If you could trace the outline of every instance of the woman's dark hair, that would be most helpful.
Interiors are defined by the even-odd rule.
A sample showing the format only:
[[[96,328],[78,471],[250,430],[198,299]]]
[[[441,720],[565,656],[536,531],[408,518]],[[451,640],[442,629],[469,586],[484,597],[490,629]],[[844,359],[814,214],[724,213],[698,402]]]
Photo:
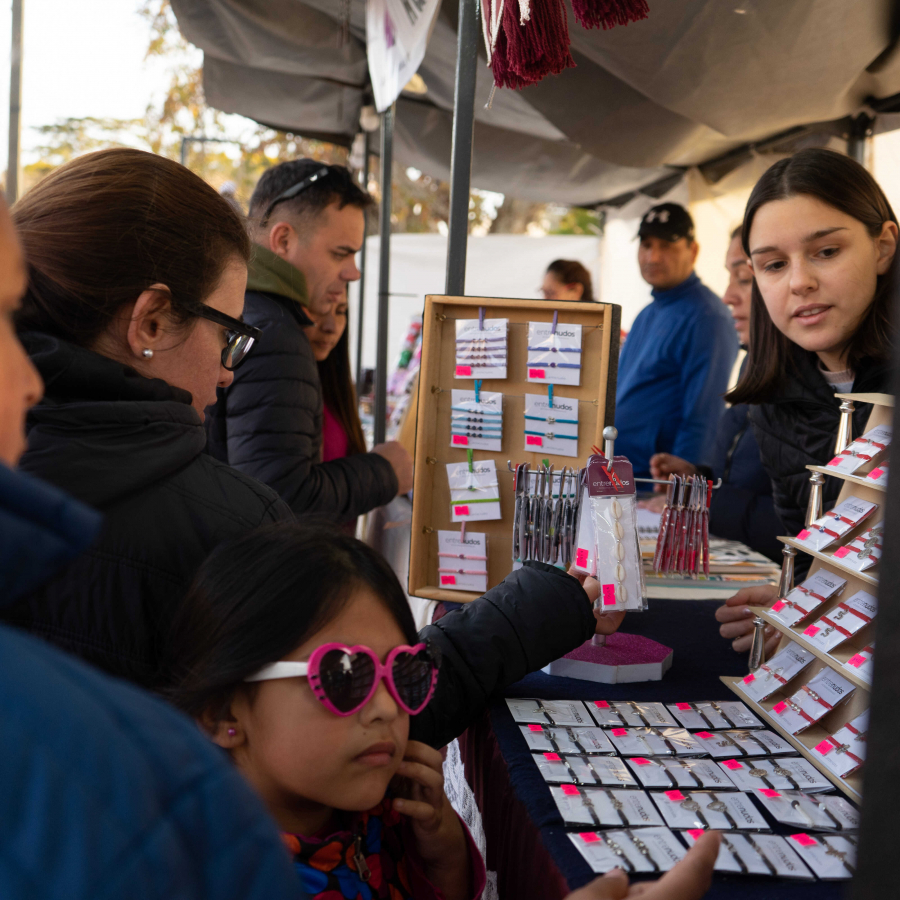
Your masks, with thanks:
[[[349,327],[347,327],[339,340],[326,359],[318,362],[318,369],[323,395],[323,400],[343,428],[348,440],[348,455],[365,453],[367,448],[358,410],[356,391],[351,374],[349,340]]]
[[[355,591],[362,588],[371,591],[382,601],[410,644],[417,642],[416,629],[406,596],[390,566],[377,552],[328,523],[305,520],[303,524],[285,523],[267,526],[219,546],[204,561],[171,624],[165,654],[171,684],[166,693],[177,706],[197,719],[205,714],[220,718],[226,714],[233,698],[247,677],[266,665],[281,660],[338,615]]]
[[[186,168],[164,157],[133,149],[117,148],[84,155],[60,167],[35,186],[12,209],[12,217],[28,263],[29,285],[16,319],[19,330],[40,330],[84,347],[90,347],[110,324],[120,309],[156,282],[169,287],[173,314],[178,322],[194,318],[192,311],[215,289],[227,265],[234,259],[247,263],[251,245],[241,218],[213,188]]]
[[[585,266],[576,260],[557,259],[550,263],[546,271],[552,274],[563,284],[581,284],[583,289],[581,301],[594,301],[591,275]]]
[[[870,173],[860,163],[829,149],[805,149],[771,166],[758,181],[749,198],[742,227],[742,245],[749,258],[749,237],[755,215],[762,206],[770,202],[800,195],[812,196],[861,222],[873,238],[881,234],[885,222],[897,219],[883,191]],[[741,380],[725,398],[731,403],[763,403],[777,394],[804,351],[776,328],[769,315],[755,279],[752,288],[748,360]],[[888,271],[878,277],[872,302],[848,344],[847,365],[855,374],[864,359],[884,361],[892,357],[893,331],[890,320],[892,288],[898,263],[899,252]]]

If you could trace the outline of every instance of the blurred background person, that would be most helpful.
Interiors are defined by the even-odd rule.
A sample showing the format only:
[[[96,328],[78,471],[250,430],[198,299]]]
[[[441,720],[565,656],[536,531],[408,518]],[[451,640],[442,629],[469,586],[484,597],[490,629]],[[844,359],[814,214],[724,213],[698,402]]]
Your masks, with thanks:
[[[568,301],[594,301],[591,274],[585,266],[576,260],[569,260],[557,259],[548,266],[540,290],[545,300]]]

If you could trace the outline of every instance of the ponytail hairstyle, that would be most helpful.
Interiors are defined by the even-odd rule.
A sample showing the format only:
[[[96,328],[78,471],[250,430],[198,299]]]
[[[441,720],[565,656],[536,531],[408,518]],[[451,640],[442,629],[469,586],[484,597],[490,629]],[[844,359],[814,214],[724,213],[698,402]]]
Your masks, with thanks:
[[[753,189],[746,208],[741,234],[744,251],[750,259],[749,237],[755,215],[764,204],[800,195],[811,196],[860,221],[873,238],[880,235],[886,221],[898,221],[883,191],[870,173],[853,159],[831,150],[815,148],[803,150],[774,164],[762,176]],[[778,394],[784,386],[789,373],[797,370],[797,362],[805,351],[786,337],[772,322],[755,279],[751,296],[750,339],[747,362],[742,379],[724,398],[731,404],[766,402]],[[894,338],[890,317],[893,286],[896,282],[897,254],[887,273],[878,276],[873,300],[848,344],[848,367],[857,373],[863,360],[888,361],[892,355]]]
[[[583,287],[581,301],[593,302],[595,299],[593,295],[591,274],[583,264],[575,260],[557,259],[549,264],[547,272],[554,275],[561,283],[566,285],[579,284]]]

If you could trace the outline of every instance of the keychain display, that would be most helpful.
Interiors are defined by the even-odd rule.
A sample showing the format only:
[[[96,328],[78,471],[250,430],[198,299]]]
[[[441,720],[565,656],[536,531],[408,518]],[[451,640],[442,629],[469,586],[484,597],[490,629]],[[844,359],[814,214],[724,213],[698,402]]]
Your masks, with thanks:
[[[593,726],[594,722],[582,701],[507,698],[506,702],[515,722],[522,723],[547,724],[553,726]]]
[[[753,803],[749,795],[743,792],[685,791],[674,789],[662,792],[651,792],[650,795],[669,827],[681,829],[712,829],[726,831],[736,830],[747,831],[772,831],[765,819]]]
[[[852,474],[867,463],[885,453],[891,442],[892,436],[892,425],[879,425],[857,438],[839,454],[829,461],[827,467],[836,473],[845,474]]]
[[[864,532],[848,544],[836,549],[833,554],[834,558],[839,559],[842,565],[855,571],[861,572],[874,566],[880,559],[882,554],[883,534],[883,524],[878,524]]]
[[[688,731],[678,728],[633,727],[610,728],[608,735],[619,753],[624,756],[638,756],[644,754],[651,756],[702,756],[706,754]]]
[[[766,788],[757,788],[753,796],[778,823],[787,826],[829,831],[857,830],[859,826],[859,811],[841,796],[832,794],[811,794],[800,791],[782,791]]]
[[[770,608],[770,614],[784,624],[791,626],[810,615],[824,602],[841,593],[847,584],[846,579],[834,574],[826,569],[820,568],[802,583],[791,590],[786,597],[778,599]]]
[[[864,680],[866,683],[871,684],[873,675],[873,670],[874,642],[855,653],[842,665],[842,670],[852,673]]]
[[[638,726],[677,727],[679,723],[661,702],[611,701],[598,700],[588,704],[588,708],[598,725],[606,727],[617,726]]]
[[[451,463],[446,465],[451,497],[451,521],[456,522],[483,521],[501,519],[500,495],[495,463],[492,459],[486,460],[474,461],[471,449],[468,449],[468,463]]]
[[[592,826],[596,828],[621,826],[630,827],[634,826],[641,827],[665,824],[644,790],[597,787],[583,787],[572,784],[564,784],[557,787],[551,787],[550,791],[565,824],[571,826]]]
[[[718,763],[723,772],[727,772],[736,786],[745,791],[752,791],[761,787],[779,790],[803,790],[809,792],[819,792],[833,789],[832,783],[811,764],[801,757],[789,757],[776,759],[755,759],[751,762],[742,762],[736,759],[729,759]]]
[[[865,520],[878,508],[878,504],[855,497],[848,497],[810,525],[799,532],[795,539],[811,550],[820,551],[830,546]]]
[[[615,749],[605,732],[601,728],[581,727],[557,727],[538,724],[520,725],[520,729],[531,752],[553,752],[564,755],[615,755]]]
[[[694,732],[693,735],[704,754],[719,759],[738,757],[753,757],[775,755],[792,755],[797,753],[790,744],[773,731],[766,729],[756,729],[754,730],[733,730],[710,732]]]
[[[582,363],[582,326],[578,324],[558,324],[558,314],[554,310],[552,323],[540,322],[528,322],[527,371],[527,381],[562,385],[579,386]]]
[[[502,393],[481,391],[481,380],[477,379],[474,391],[453,389],[451,393],[451,421],[450,446],[497,452],[501,451],[502,433]]]
[[[740,680],[736,686],[752,700],[759,702],[765,699],[785,685],[808,666],[816,658],[813,652],[791,641],[770,660]]]
[[[701,702],[682,702],[667,704],[667,708],[683,727],[692,729],[764,728],[765,724],[740,701],[703,701]]]
[[[839,777],[846,777],[859,769],[865,760],[866,752],[869,711],[867,710],[815,746],[812,751],[818,761]]]
[[[815,878],[795,850],[784,837],[770,834],[730,834],[723,834],[714,870],[721,873],[751,875],[768,875],[780,878],[811,881]],[[691,829],[677,833],[690,847],[704,833],[704,829]]]
[[[886,488],[888,483],[889,467],[887,463],[882,463],[873,469],[865,476],[866,480],[878,485]]]
[[[712,493],[712,482],[693,475],[684,477],[673,475],[667,489],[666,504],[662,512],[653,563],[654,572],[661,574],[709,575],[709,511]]]
[[[855,686],[844,678],[826,666],[791,696],[784,699],[774,705],[771,711],[788,734],[799,734],[849,698],[855,692]]]
[[[619,757],[611,756],[586,756],[563,755],[553,752],[536,753],[533,757],[544,780],[550,784],[574,783],[580,785],[611,785],[637,787],[637,782]]]
[[[546,453],[571,457],[578,457],[578,403],[576,399],[554,396],[554,386],[550,383],[546,396],[525,393],[525,430],[524,449],[530,451],[541,451]]]
[[[658,826],[633,830],[627,829],[598,833],[594,831],[569,834],[569,838],[593,871],[598,874],[603,874],[615,868],[622,868],[628,873],[659,873],[668,871],[684,857],[686,850],[669,828]]]
[[[806,639],[820,649],[828,652],[855,634],[872,621],[877,612],[877,599],[873,594],[860,590],[803,630],[803,634]]]
[[[689,788],[732,790],[738,788],[733,780],[712,761],[705,759],[691,759],[662,757],[658,758],[634,757],[625,760],[644,788],[664,789]]]
[[[528,464],[519,464],[515,470],[515,507],[512,534],[512,558],[514,570],[527,560],[535,560],[567,569],[574,556],[574,538],[579,505],[579,471],[565,466],[559,473],[554,473],[553,466],[547,463],[532,471]]]
[[[507,379],[508,347],[508,319],[484,319],[484,309],[479,308],[479,319],[456,319],[455,378],[500,379]]]
[[[805,863],[821,880],[842,880],[852,878],[856,872],[857,842],[855,838],[845,835],[812,835],[802,833],[792,835],[789,839]]]
[[[467,532],[464,525],[460,532],[438,530],[438,541],[439,573],[441,587],[453,590],[463,590],[484,593],[487,589],[488,557],[487,534]]]

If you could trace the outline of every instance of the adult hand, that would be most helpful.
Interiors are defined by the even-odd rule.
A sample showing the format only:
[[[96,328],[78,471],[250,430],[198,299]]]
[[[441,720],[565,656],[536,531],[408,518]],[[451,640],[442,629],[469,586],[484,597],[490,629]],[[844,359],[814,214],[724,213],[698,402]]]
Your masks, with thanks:
[[[667,479],[672,474],[685,476],[697,474],[698,470],[693,464],[679,457],[666,453],[657,453],[650,458],[650,471],[653,478]],[[663,493],[668,489],[663,485],[655,485],[654,490],[659,493]]]
[[[644,900],[699,900],[708,890],[719,848],[720,836],[719,832],[707,832],[699,838],[683,859],[659,880],[629,885],[628,876],[620,869],[616,869],[567,896],[566,900],[624,900],[638,896]]]
[[[396,441],[392,441],[376,445],[372,451],[386,459],[392,466],[398,481],[398,495],[406,494],[413,488],[413,460],[404,447]]]
[[[602,612],[594,607],[594,614],[596,622],[595,633],[602,635],[610,635],[617,631],[625,617],[625,611],[609,612]],[[598,580],[578,570],[574,567],[570,567],[568,573],[580,581],[593,607],[601,593],[601,586]]]
[[[754,616],[750,606],[769,606],[778,599],[778,590],[775,584],[743,588],[725,602],[715,613],[716,620],[720,622],[720,635],[732,641],[733,650],[742,653],[749,651],[752,643]],[[775,651],[780,639],[780,632],[771,625],[766,625],[764,631],[766,642],[766,654],[767,658]]]

